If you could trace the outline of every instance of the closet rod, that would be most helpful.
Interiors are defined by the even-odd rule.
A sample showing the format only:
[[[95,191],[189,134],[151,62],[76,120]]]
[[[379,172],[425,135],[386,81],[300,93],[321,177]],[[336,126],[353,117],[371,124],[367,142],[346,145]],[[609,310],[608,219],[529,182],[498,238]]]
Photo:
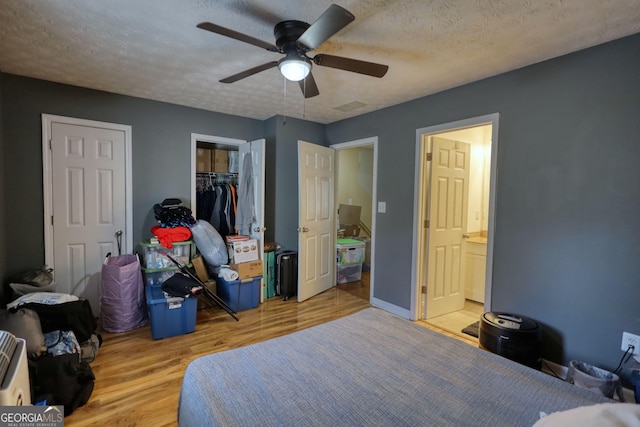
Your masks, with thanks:
[[[229,172],[209,172],[199,171],[201,172],[196,172],[197,175],[212,176],[224,176],[235,177],[239,174],[235,173]]]

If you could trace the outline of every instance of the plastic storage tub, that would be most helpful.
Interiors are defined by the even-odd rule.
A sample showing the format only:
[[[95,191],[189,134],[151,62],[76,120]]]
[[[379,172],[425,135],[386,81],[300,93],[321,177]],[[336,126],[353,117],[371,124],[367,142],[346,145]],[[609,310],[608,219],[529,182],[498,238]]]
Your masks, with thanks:
[[[227,281],[220,277],[216,277],[217,294],[232,310],[236,312],[258,307],[260,300],[260,287],[262,275],[248,279],[231,281]]]
[[[353,264],[337,265],[337,283],[342,284],[361,280],[362,267],[362,263],[356,263],[358,264]]]
[[[168,254],[181,264],[185,265],[190,263],[192,258],[195,253],[193,242],[192,240],[182,242],[173,242],[171,249],[165,247],[160,244],[154,244],[146,242],[139,243],[141,263],[143,268],[150,269],[159,269],[177,266],[167,257]]]
[[[337,261],[337,283],[340,284],[361,280],[362,267],[365,256],[365,242],[358,240],[345,238],[345,239],[337,239],[337,249],[336,253]]]
[[[365,249],[366,245],[365,242],[359,240],[346,238],[344,239],[337,239],[337,263],[338,265],[363,263],[365,258]]]
[[[152,334],[153,339],[160,339],[190,333],[195,331],[197,306],[197,297],[184,298],[176,297],[166,298],[160,286],[146,286],[145,290]]]

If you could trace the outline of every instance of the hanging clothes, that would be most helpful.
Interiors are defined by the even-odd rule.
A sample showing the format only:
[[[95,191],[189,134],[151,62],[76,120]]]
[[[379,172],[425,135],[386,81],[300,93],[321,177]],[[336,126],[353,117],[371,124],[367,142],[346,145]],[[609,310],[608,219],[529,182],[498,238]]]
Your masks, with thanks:
[[[205,177],[198,181],[196,196],[196,219],[203,219],[211,224],[221,236],[225,237],[231,234],[236,234],[236,226],[237,190],[235,184],[230,182],[218,182],[214,179],[209,178],[209,182]],[[220,181],[229,181],[228,177],[222,177],[226,179],[216,178]]]
[[[252,156],[250,152],[244,155],[241,182],[239,183],[238,194],[238,204],[236,220],[236,225],[239,234],[246,235],[250,235],[251,231],[251,226],[256,220],[255,215],[254,190],[253,181]]]

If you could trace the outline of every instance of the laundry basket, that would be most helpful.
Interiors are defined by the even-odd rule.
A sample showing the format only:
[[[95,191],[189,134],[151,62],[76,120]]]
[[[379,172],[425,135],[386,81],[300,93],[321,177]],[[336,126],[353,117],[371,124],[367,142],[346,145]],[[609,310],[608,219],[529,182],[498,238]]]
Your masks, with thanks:
[[[107,255],[101,273],[101,306],[100,315],[102,327],[106,332],[125,332],[143,326],[147,320],[147,313],[143,282],[138,255],[126,254],[112,257]]]

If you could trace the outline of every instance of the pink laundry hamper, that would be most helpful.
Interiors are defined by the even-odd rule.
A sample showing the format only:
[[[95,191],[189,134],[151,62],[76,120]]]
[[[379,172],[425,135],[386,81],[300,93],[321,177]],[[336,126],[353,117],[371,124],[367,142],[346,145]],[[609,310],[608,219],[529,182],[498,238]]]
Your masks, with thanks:
[[[100,315],[102,327],[106,332],[122,332],[129,331],[144,325],[147,321],[147,313],[144,286],[138,255],[126,254],[112,257],[108,254],[101,270],[101,304]]]

